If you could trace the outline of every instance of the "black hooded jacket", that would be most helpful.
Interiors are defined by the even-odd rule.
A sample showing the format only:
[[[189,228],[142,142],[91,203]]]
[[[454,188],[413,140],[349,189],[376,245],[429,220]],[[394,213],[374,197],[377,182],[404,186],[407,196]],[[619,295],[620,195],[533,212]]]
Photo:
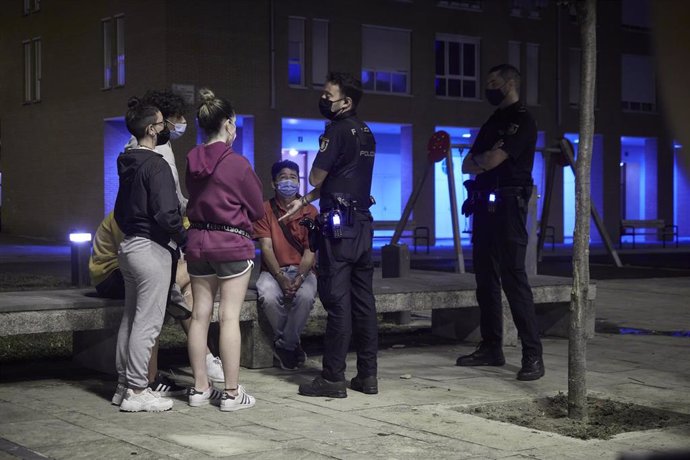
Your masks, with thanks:
[[[132,148],[119,155],[117,162],[119,185],[114,214],[116,222],[125,235],[145,237],[167,248],[170,239],[182,246],[186,240],[186,232],[183,226],[179,203],[176,193],[174,179],[169,165],[161,155],[148,149]]]

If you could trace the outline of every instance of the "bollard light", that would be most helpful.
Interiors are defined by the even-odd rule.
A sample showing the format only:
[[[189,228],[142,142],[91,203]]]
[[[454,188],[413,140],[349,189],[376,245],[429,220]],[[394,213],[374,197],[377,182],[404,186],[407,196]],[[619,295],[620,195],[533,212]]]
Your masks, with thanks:
[[[71,277],[72,285],[81,288],[89,286],[90,282],[88,268],[89,258],[91,247],[91,234],[82,232],[71,232],[69,235],[71,250]]]

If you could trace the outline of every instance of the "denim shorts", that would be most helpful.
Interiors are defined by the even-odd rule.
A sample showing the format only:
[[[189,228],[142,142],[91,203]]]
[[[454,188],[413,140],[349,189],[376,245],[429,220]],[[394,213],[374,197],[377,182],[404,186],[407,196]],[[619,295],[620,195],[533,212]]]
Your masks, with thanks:
[[[220,262],[210,261],[196,261],[192,262],[188,261],[187,268],[190,277],[206,277],[215,276],[220,279],[228,279],[240,276],[253,269],[254,264],[253,260],[245,260],[241,261]]]

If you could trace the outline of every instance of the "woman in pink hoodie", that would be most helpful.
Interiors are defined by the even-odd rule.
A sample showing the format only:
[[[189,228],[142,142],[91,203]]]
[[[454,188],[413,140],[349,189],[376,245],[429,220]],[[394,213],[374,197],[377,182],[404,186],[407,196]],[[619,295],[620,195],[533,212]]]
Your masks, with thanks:
[[[188,350],[195,382],[189,393],[189,406],[201,406],[211,402],[219,403],[222,411],[232,411],[252,407],[256,399],[248,394],[238,382],[241,340],[239,317],[246,293],[255,255],[252,238],[252,223],[264,216],[262,185],[246,159],[232,150],[232,144],[236,137],[235,111],[226,99],[218,98],[208,89],[201,89],[200,94],[202,102],[197,113],[198,124],[205,131],[207,142],[192,149],[187,156],[186,184],[189,196],[187,215],[191,223],[185,252],[195,301],[188,338]],[[207,376],[205,360],[208,330],[215,297],[220,288],[220,352],[225,379],[225,388],[222,393],[213,387]]]

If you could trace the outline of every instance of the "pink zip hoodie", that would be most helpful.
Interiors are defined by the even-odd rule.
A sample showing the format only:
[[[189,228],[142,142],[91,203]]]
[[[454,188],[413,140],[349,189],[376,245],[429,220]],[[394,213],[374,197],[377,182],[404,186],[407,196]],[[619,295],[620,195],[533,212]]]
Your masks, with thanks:
[[[187,215],[190,221],[235,226],[252,234],[252,223],[264,216],[262,185],[247,160],[222,142],[216,142],[209,145],[198,145],[187,154],[187,166],[185,180],[189,196]],[[185,256],[188,261],[198,261],[202,260],[222,262],[254,259],[255,253],[253,240],[226,231],[189,229]]]

